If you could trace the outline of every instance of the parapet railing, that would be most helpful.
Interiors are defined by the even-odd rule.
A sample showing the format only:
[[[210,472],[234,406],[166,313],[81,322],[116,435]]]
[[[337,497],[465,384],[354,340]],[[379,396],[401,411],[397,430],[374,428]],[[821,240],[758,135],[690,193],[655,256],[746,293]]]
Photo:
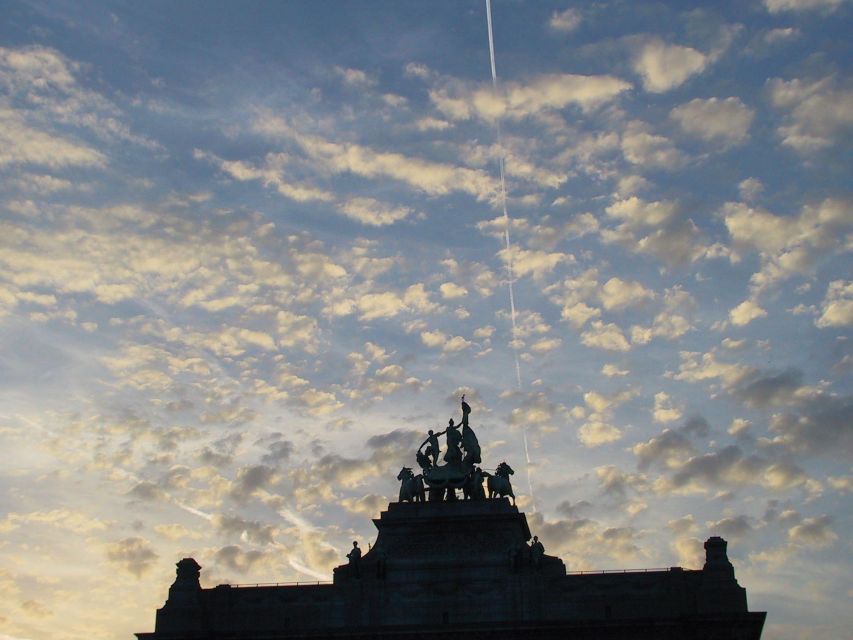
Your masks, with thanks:
[[[567,575],[608,574],[639,573],[660,572],[681,571],[685,570],[681,567],[664,567],[662,568],[621,569],[567,571]]]
[[[683,567],[662,567],[660,568],[615,569],[566,571],[566,575],[585,575],[608,574],[616,574],[684,571]],[[223,586],[235,588],[294,586],[325,585],[335,584],[332,581],[319,581],[312,581],[276,582],[258,583],[226,584],[217,586]]]
[[[333,581],[298,581],[294,582],[256,583],[230,584],[217,585],[221,587],[225,586],[233,588],[265,587],[290,586],[299,586],[318,585],[333,584]]]

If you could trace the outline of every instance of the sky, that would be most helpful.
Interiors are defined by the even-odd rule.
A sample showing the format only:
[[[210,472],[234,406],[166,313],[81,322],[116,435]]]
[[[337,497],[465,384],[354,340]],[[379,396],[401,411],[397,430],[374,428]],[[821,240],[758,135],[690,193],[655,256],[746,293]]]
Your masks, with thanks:
[[[0,640],[126,639],[152,628],[179,559],[192,556],[203,566],[202,585],[328,580],[355,538],[366,548],[376,537],[372,521],[397,494],[399,468],[416,466],[414,453],[427,431],[460,416],[459,397],[465,392],[487,469],[509,462],[519,506],[549,553],[562,557],[569,571],[703,565],[703,540],[722,535],[752,610],[768,611],[765,639],[853,638],[851,523],[853,260],[851,3],[843,0],[740,0],[729,2],[493,2],[494,85],[484,2],[6,2],[0,8],[0,544]]]

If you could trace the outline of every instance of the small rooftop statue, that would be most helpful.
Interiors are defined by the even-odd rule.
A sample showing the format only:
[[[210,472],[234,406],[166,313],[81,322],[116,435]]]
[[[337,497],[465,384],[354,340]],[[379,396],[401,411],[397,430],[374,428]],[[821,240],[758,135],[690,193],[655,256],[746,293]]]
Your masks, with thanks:
[[[423,473],[415,475],[411,468],[403,467],[397,477],[401,482],[399,501],[422,501],[426,498],[424,485],[429,488],[429,501],[451,500],[457,500],[456,489],[462,489],[464,498],[473,500],[486,499],[486,494],[483,488],[483,479],[488,478],[488,498],[510,496],[515,501],[509,477],[515,472],[506,462],[502,462],[492,475],[477,466],[481,461],[481,450],[478,439],[469,422],[471,408],[462,395],[461,399],[462,419],[457,425],[451,417],[446,430],[436,433],[429,429],[427,437],[416,452],[416,460]],[[442,458],[446,464],[440,466],[438,462],[441,451],[438,438],[445,435],[446,450]]]

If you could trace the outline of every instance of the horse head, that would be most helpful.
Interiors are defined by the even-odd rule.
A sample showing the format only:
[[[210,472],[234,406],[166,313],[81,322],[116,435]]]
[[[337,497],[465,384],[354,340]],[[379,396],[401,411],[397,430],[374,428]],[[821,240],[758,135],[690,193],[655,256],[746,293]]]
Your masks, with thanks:
[[[496,474],[501,475],[507,477],[514,474],[514,470],[504,461],[499,464],[496,470]]]
[[[403,467],[399,473],[396,479],[401,480],[407,479],[413,477],[412,469],[407,467]]]

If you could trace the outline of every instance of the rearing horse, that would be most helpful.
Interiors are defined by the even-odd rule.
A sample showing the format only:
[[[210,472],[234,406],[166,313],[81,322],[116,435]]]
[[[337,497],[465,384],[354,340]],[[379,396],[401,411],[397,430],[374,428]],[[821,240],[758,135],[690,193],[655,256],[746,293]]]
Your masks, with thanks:
[[[509,476],[514,474],[514,470],[505,462],[501,462],[496,469],[494,475],[489,475],[487,483],[489,494],[489,498],[511,496],[513,505],[515,505],[515,498],[510,481]]]

